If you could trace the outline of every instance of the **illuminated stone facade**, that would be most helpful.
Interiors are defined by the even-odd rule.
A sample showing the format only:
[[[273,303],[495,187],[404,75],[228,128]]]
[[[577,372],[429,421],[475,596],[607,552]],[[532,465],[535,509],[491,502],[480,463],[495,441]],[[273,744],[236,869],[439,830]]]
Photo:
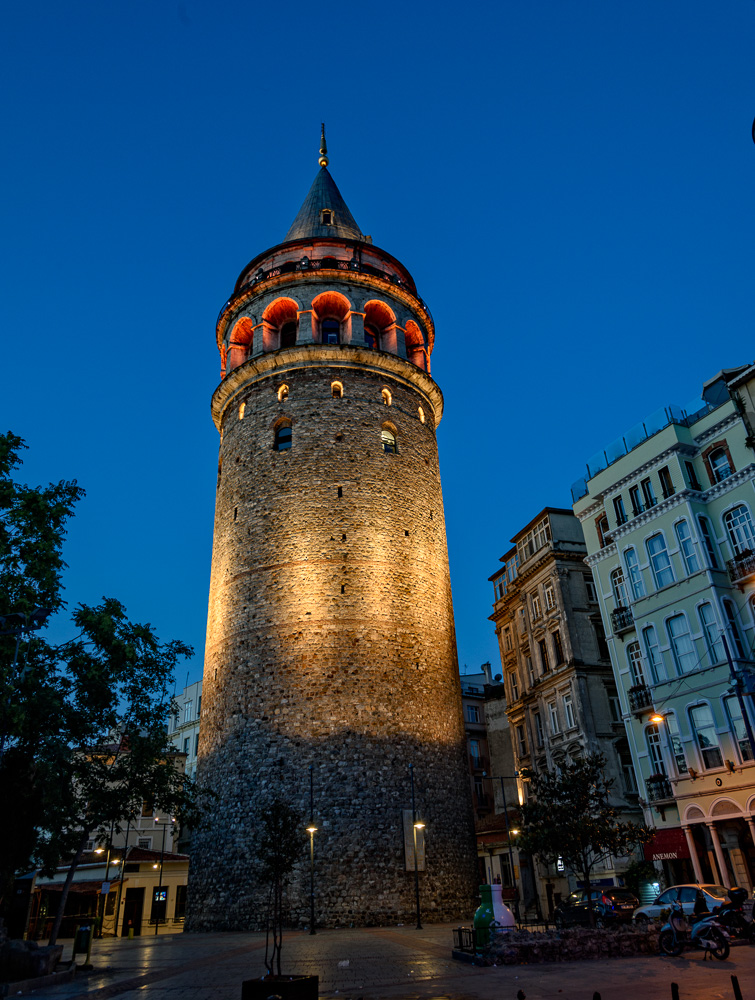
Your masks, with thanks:
[[[266,891],[253,874],[259,809],[275,794],[292,804],[309,820],[311,767],[315,826],[315,901],[318,922],[329,925],[396,923],[414,918],[414,873],[405,856],[404,811],[411,807],[409,764],[414,766],[417,813],[426,824],[426,870],[419,873],[424,920],[468,918],[475,908],[475,851],[436,436],[443,396],[428,374],[434,331],[432,319],[405,267],[360,234],[324,166],[285,242],[251,261],[217,322],[223,378],[213,397],[213,415],[221,437],[199,755],[199,780],[218,794],[208,823],[193,839],[187,930],[248,929],[264,923]],[[302,858],[288,889],[289,922],[304,925],[309,919],[309,849],[302,836]]]

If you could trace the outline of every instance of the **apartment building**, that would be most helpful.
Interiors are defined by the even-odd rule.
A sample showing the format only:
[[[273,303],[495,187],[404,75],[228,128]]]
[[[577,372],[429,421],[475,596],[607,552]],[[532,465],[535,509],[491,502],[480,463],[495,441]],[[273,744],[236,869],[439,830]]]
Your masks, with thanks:
[[[646,821],[659,829],[655,842],[646,848],[646,856],[663,868],[666,882],[697,881],[753,886],[755,875],[755,773],[752,694],[755,687],[753,640],[755,633],[755,453],[753,449],[755,366],[749,365],[722,371],[704,384],[702,398],[686,408],[667,406],[637,425],[587,463],[587,476],[573,486],[574,511],[582,526],[595,585]]]

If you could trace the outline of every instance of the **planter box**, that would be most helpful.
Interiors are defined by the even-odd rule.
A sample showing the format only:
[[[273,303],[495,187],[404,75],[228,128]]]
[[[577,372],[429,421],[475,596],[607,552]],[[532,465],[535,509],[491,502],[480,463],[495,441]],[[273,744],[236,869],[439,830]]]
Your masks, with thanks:
[[[279,997],[283,1000],[318,1000],[319,977],[315,975],[308,976],[274,976],[243,981],[242,988],[241,1000],[266,1000],[270,997]]]

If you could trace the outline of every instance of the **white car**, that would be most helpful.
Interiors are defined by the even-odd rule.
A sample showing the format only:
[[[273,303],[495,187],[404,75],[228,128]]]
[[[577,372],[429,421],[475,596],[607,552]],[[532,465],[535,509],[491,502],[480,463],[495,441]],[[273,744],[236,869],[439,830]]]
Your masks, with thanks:
[[[702,890],[708,910],[712,911],[714,907],[729,901],[728,891],[724,886],[713,884],[685,884],[670,887],[660,894],[653,903],[641,906],[634,912],[633,919],[635,923],[646,922],[659,919],[662,910],[669,909],[674,901],[679,900],[685,913],[693,914],[698,889]]]

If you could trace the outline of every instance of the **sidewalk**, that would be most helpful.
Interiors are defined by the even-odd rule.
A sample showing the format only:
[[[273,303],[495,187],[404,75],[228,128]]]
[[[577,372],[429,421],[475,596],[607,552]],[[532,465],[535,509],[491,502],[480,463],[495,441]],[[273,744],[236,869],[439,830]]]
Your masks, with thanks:
[[[596,990],[604,1000],[671,1000],[671,981],[678,983],[680,1000],[734,1000],[730,976],[737,975],[746,1000],[752,1000],[755,983],[755,947],[734,947],[729,961],[702,961],[703,952],[687,952],[677,960],[655,956],[545,965],[478,968],[451,960],[452,925],[431,925],[420,931],[409,927],[325,930],[313,935],[298,931],[285,934],[283,948],[283,972],[290,974],[319,974],[321,997],[343,1000],[514,1000],[521,989],[529,1000],[592,1000]],[[230,934],[172,935],[96,941],[92,956],[95,972],[79,975],[73,982],[32,994],[42,1000],[142,1000],[147,994],[150,1000],[240,1000],[241,980],[264,974],[264,934]]]

